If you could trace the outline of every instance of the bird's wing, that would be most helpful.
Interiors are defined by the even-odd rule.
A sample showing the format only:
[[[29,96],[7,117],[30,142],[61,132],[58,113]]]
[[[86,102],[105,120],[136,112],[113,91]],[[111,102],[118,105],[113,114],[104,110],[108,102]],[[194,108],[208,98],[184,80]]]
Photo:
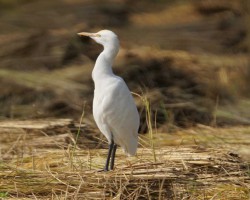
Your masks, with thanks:
[[[138,137],[139,119],[139,115],[135,104],[132,96],[126,84],[121,78],[117,78],[110,83],[107,87],[101,103],[102,109],[102,122],[108,127],[112,134],[113,139],[115,143],[123,147],[124,150],[130,154],[134,154],[136,150]]]

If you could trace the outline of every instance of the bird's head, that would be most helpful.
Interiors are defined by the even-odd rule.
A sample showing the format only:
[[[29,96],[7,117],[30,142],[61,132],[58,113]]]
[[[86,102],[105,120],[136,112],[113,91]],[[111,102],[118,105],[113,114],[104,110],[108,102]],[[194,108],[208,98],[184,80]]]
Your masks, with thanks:
[[[91,38],[98,43],[104,46],[105,47],[116,45],[120,46],[119,45],[119,41],[117,35],[113,32],[109,30],[102,30],[96,33],[82,32],[78,33],[78,35],[83,36],[87,36]]]

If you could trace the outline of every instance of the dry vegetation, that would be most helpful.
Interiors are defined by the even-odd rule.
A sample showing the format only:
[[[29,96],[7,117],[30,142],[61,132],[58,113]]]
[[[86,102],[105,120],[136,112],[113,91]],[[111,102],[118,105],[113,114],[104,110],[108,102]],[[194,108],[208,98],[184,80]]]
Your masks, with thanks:
[[[182,135],[178,134],[172,140],[176,142],[176,146],[168,147],[160,143],[153,149],[147,136],[141,136],[139,149],[136,157],[128,158],[118,149],[116,168],[112,172],[98,172],[103,166],[107,150],[102,148],[103,142],[99,140],[88,127],[81,125],[81,144],[75,146],[75,139],[74,134],[78,125],[67,119],[58,120],[18,121],[1,123],[0,128],[2,135],[0,143],[5,144],[1,150],[0,177],[1,195],[9,198],[42,199],[166,199],[248,199],[250,186],[249,165],[240,158],[238,154],[221,145],[221,149],[208,147],[212,144],[216,145],[207,139],[216,136],[213,129],[204,127],[192,129],[193,133],[181,131]],[[219,143],[230,145],[230,139],[222,134],[217,143],[217,148]],[[249,129],[242,127],[241,133],[249,134]],[[157,136],[154,142],[158,144],[157,140],[164,141]],[[249,146],[250,140],[245,140],[245,145]],[[235,133],[235,140],[240,139],[239,135]],[[207,134],[202,138],[201,133]],[[189,138],[192,137],[193,143]]]
[[[146,94],[151,100],[152,114],[157,117],[158,128],[170,121],[179,126],[188,126],[198,123],[210,125],[214,118],[214,113],[219,109],[224,112],[218,112],[216,117],[219,124],[229,124],[234,123],[249,124],[249,115],[244,112],[234,113],[234,106],[240,107],[248,96],[249,90],[249,64],[247,30],[244,24],[245,13],[240,2],[232,0],[219,3],[212,1],[205,3],[189,2],[165,3],[161,2],[155,3],[150,2],[130,4],[126,1],[110,1],[106,4],[101,4],[96,1],[91,2],[47,1],[35,1],[23,1],[23,6],[9,4],[5,1],[1,1],[6,8],[1,16],[0,45],[0,72],[1,94],[0,104],[3,108],[0,112],[2,118],[34,118],[55,117],[72,117],[77,120],[82,113],[83,102],[86,102],[85,112],[91,113],[91,104],[93,93],[93,86],[90,74],[96,57],[101,50],[99,46],[84,38],[78,38],[75,33],[84,30],[95,30],[99,27],[110,27],[118,33],[121,39],[122,48],[114,66],[116,72],[125,79],[132,91],[142,94]],[[143,113],[143,106],[138,103],[139,109]],[[141,132],[148,132],[143,126]],[[95,20],[89,15],[95,15]]]
[[[250,104],[249,19],[249,4],[247,0],[161,1],[151,1],[109,0],[104,4],[97,0],[91,1],[69,0],[24,0],[16,1],[0,0],[0,120],[0,199],[198,199],[223,200],[250,199],[249,149],[250,141]],[[133,92],[141,115],[140,146],[137,156],[129,158],[118,150],[116,169],[109,173],[97,172],[103,166],[107,150],[106,140],[95,127],[91,113],[91,103],[93,95],[93,84],[91,78],[91,72],[95,60],[101,48],[86,38],[77,38],[76,33],[80,31],[92,31],[107,28],[117,32],[121,39],[121,49],[114,66],[114,71],[124,78]],[[83,122],[78,124],[81,114]]]

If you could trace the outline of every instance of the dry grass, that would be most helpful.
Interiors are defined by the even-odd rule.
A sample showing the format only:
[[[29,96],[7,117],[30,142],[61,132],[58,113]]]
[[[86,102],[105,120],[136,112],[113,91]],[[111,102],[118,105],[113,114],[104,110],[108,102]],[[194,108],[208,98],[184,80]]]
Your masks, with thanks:
[[[0,193],[2,198],[31,199],[249,199],[250,180],[249,175],[249,165],[245,162],[235,153],[229,152],[227,147],[216,148],[204,147],[205,142],[201,142],[202,134],[210,132],[208,128],[202,127],[196,129],[197,135],[192,137],[197,138],[197,145],[185,145],[185,141],[171,147],[161,144],[155,140],[154,152],[150,147],[150,142],[145,135],[140,138],[140,146],[136,157],[126,157],[120,149],[118,149],[115,170],[110,172],[97,172],[102,168],[105,161],[107,150],[98,148],[98,140],[95,140],[95,148],[88,143],[89,138],[92,133],[88,133],[86,127],[82,125],[82,140],[86,148],[74,149],[74,138],[71,131],[77,132],[71,120],[59,120],[56,124],[56,120],[49,121],[33,121],[34,129],[30,126],[25,127],[29,122],[17,123],[17,127],[7,128],[10,124],[0,123],[2,137],[1,144],[0,178]],[[238,130],[247,134],[247,127]],[[210,134],[217,131],[211,127]],[[223,130],[218,129],[217,133],[221,134]],[[160,138],[161,134],[153,136]],[[231,133],[228,128],[225,132]],[[186,134],[191,134],[191,130]]]
[[[243,18],[248,17],[243,13],[241,2],[236,0],[224,1],[178,1],[165,5],[163,1],[133,2],[132,6],[127,5],[125,1],[119,1],[118,8],[115,1],[108,1],[106,6],[90,1],[69,0],[59,1],[35,1],[29,0],[15,1],[0,0],[1,9],[8,8],[1,16],[0,55],[1,59],[0,80],[1,86],[0,118],[30,117],[31,118],[44,117],[48,120],[16,121],[5,121],[0,123],[0,199],[195,199],[220,200],[250,199],[249,147],[250,143],[249,112],[249,100],[242,99],[249,93],[249,42],[249,27],[242,24]],[[81,30],[93,31],[93,27],[112,27],[121,39],[122,49],[117,59],[115,68],[131,87],[133,91],[139,92],[138,87],[149,87],[144,92],[150,100],[141,101],[137,98],[139,108],[146,108],[145,116],[142,120],[150,134],[141,136],[137,157],[127,157],[118,149],[115,170],[107,173],[99,172],[105,161],[107,145],[97,130],[88,125],[91,120],[91,115],[85,116],[79,132],[77,124],[70,120],[52,120],[47,117],[79,117],[82,110],[82,100],[92,101],[91,74],[93,60],[99,51],[91,42],[76,40],[75,33]],[[176,122],[185,121],[187,117],[194,117],[187,124],[193,123],[197,118],[201,120],[205,110],[212,119],[197,122],[196,127],[186,129],[176,128]],[[195,117],[188,113],[182,119],[176,119],[174,109],[188,109],[196,112]],[[214,128],[225,123],[238,125],[234,127]],[[161,125],[157,117],[159,112],[165,117]],[[213,127],[197,124],[202,122],[212,123]],[[86,110],[90,110],[90,104],[86,103]],[[114,20],[119,15],[118,21]]]
[[[119,197],[118,199],[136,199],[140,198],[153,199],[178,199],[191,197],[197,199],[209,199],[216,194],[220,196],[224,194],[222,199],[229,199],[240,195],[240,199],[248,199],[249,191],[249,177],[246,173],[246,166],[239,161],[238,158],[213,149],[201,150],[197,147],[185,147],[163,148],[156,151],[158,161],[154,162],[151,149],[139,149],[137,158],[127,158],[118,150],[116,169],[111,172],[99,172],[96,170],[101,168],[104,162],[106,154],[106,150],[86,150],[76,151],[73,158],[69,150],[44,150],[32,155],[26,155],[21,158],[1,165],[1,193],[7,192],[9,197],[50,198],[54,199],[81,198],[94,198],[99,199]]]
[[[201,17],[193,5],[187,2],[184,3],[175,5],[176,6],[167,6],[162,8],[163,4],[161,7],[161,11],[158,10],[154,12],[146,13],[134,13],[134,14],[130,16],[130,20],[132,21],[134,25],[139,26],[162,26],[172,24],[177,24],[182,23],[193,22],[199,20]]]

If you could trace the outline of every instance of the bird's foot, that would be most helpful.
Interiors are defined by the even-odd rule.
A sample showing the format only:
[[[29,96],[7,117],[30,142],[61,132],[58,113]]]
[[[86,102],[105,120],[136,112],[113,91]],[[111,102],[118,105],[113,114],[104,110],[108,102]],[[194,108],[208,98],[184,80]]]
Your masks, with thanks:
[[[105,168],[97,170],[97,172],[108,172],[109,170]]]

